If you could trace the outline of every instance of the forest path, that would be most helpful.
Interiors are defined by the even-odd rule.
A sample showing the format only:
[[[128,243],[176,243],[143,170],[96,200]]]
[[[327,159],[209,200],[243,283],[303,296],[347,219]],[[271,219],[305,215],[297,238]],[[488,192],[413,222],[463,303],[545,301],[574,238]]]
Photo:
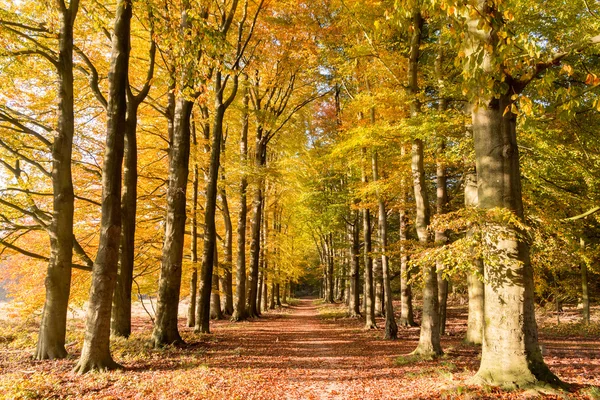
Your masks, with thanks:
[[[286,307],[283,314],[264,313],[264,317],[245,323],[216,325],[214,331],[219,341],[212,343],[208,363],[209,368],[234,368],[244,371],[253,371],[260,382],[252,393],[247,394],[248,398],[283,399],[369,399],[414,398],[419,389],[424,390],[421,398],[425,398],[428,386],[421,376],[419,388],[412,386],[402,377],[413,368],[400,368],[394,365],[394,360],[398,355],[410,352],[416,345],[416,330],[404,330],[406,340],[392,342],[382,340],[382,330],[366,331],[359,328],[363,323],[355,319],[337,318],[322,319],[319,315],[319,307],[311,299],[303,299],[295,306]],[[429,382],[433,386],[439,376],[435,374]]]

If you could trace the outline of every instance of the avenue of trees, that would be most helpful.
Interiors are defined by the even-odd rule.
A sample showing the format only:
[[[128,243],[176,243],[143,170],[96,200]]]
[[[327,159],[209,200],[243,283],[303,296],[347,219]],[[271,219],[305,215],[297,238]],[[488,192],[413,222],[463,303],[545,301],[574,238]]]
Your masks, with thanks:
[[[183,345],[178,325],[179,302],[188,301],[187,323],[198,334],[211,332],[211,319],[230,318],[235,322],[261,316],[312,282],[326,303],[345,302],[349,317],[364,318],[365,329],[377,328],[376,317],[385,316],[384,339],[402,339],[402,327],[420,325],[420,339],[413,355],[426,358],[441,357],[449,293],[469,297],[466,341],[482,347],[481,364],[473,382],[494,385],[562,384],[542,360],[535,317],[535,305],[580,304],[584,324],[590,322],[590,299],[597,289],[600,232],[600,169],[600,6],[590,1],[474,0],[118,0],[111,2],[82,0],[0,1],[0,267],[11,296],[40,321],[36,360],[65,358],[68,309],[86,305],[85,341],[75,372],[120,368],[111,355],[110,336],[130,336],[132,301],[141,300],[153,318],[152,346]],[[418,297],[422,306],[417,320],[412,301]]]

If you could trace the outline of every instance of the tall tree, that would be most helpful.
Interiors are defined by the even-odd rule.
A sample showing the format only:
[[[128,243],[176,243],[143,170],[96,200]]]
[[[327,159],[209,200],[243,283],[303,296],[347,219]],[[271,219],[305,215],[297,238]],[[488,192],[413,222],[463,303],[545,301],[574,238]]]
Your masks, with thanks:
[[[52,145],[52,161],[53,211],[49,230],[51,253],[45,282],[46,296],[35,355],[35,359],[53,359],[66,357],[67,353],[65,348],[66,322],[71,281],[73,238],[74,193],[71,172],[71,157],[74,131],[73,88],[73,28],[79,7],[79,0],[72,0],[67,8],[65,1],[57,0],[56,4],[59,10],[60,26],[58,60],[50,59],[58,72],[58,108],[56,136]]]
[[[107,130],[102,179],[102,215],[100,229],[99,247],[92,273],[92,282],[86,317],[86,331],[82,352],[74,371],[82,374],[92,370],[102,370],[118,368],[119,366],[112,358],[110,351],[110,327],[112,300],[117,276],[121,227],[121,202],[122,168],[127,106],[126,93],[128,82],[128,73],[132,8],[132,0],[118,0],[116,7],[116,14],[112,39],[112,48],[108,78],[109,84],[107,110]]]
[[[137,137],[138,111],[140,105],[149,94],[154,73],[156,46],[153,37],[153,16],[149,12],[150,36],[149,65],[147,75],[143,86],[136,95],[132,86],[128,81],[127,90],[127,101],[126,122],[124,138],[125,142],[124,149],[124,168],[123,172],[124,178],[121,203],[122,223],[119,265],[116,285],[113,300],[113,308],[111,326],[111,330],[114,335],[128,337],[131,332],[131,295],[133,279],[135,248],[135,237],[138,177]]]

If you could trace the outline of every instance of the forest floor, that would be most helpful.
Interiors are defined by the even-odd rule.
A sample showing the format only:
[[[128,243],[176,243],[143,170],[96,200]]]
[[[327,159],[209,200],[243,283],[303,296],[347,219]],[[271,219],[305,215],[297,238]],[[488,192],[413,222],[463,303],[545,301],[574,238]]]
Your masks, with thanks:
[[[181,348],[152,349],[149,344],[151,326],[147,318],[136,317],[132,335],[129,340],[115,339],[112,344],[114,358],[124,366],[124,370],[79,376],[72,373],[83,338],[83,321],[79,319],[70,320],[68,349],[71,355],[68,359],[55,361],[35,361],[31,359],[37,327],[31,322],[19,324],[4,320],[0,329],[0,398],[153,399],[394,399],[573,398],[600,399],[600,337],[598,322],[587,328],[568,320],[568,312],[559,326],[553,321],[541,322],[541,338],[547,363],[556,374],[571,386],[570,391],[555,395],[541,395],[535,392],[516,391],[506,392],[495,388],[470,386],[465,382],[477,371],[480,348],[463,344],[466,319],[464,306],[450,307],[447,333],[441,341],[446,355],[434,361],[417,361],[405,356],[417,346],[419,328],[400,328],[398,341],[382,340],[384,320],[378,319],[379,330],[363,330],[363,321],[344,317],[345,309],[342,305],[325,305],[306,298],[257,318],[246,322],[215,321],[211,326],[212,334],[199,336],[186,327],[184,319],[180,321],[182,335],[188,344]]]

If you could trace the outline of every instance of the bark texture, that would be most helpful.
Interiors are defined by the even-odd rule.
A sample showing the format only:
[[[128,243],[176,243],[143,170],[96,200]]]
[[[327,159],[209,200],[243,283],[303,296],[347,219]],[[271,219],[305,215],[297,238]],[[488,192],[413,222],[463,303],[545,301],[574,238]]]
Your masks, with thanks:
[[[539,381],[554,384],[561,383],[544,363],[538,342],[537,329],[534,312],[533,271],[530,261],[528,244],[522,239],[517,228],[509,224],[495,224],[492,220],[487,227],[488,237],[484,237],[485,245],[494,251],[504,255],[506,259],[502,266],[484,263],[485,291],[484,309],[485,317],[481,364],[475,379],[486,384],[519,387],[535,384]],[[516,115],[511,112],[512,95],[521,91],[524,86],[515,85],[509,78],[508,84],[513,86],[505,93],[479,99],[480,103],[472,111],[477,174],[479,207],[484,209],[501,208],[509,210],[523,220],[523,210],[520,175],[519,156],[516,134]],[[479,21],[477,17],[468,22],[473,49],[483,47],[482,73],[491,72],[494,54],[490,53],[499,45],[495,26],[490,32],[478,29]],[[493,17],[498,12],[491,2],[478,0],[476,7],[479,15],[489,18],[497,24],[502,23]]]
[[[483,264],[481,258],[474,259],[474,266],[475,270],[467,275],[468,295],[468,316],[466,337],[465,342],[472,344],[481,344],[483,339],[484,305]],[[477,182],[477,177],[474,173],[470,173],[465,176],[465,207],[474,207],[478,205]]]
[[[113,295],[117,276],[121,227],[121,201],[122,167],[124,148],[124,136],[126,121],[126,90],[128,83],[128,75],[130,28],[132,13],[132,4],[130,0],[119,0],[116,6],[116,14],[112,39],[112,49],[108,76],[109,90],[107,109],[107,132],[102,177],[102,211],[98,252],[93,266],[92,281],[86,317],[86,327],[84,343],[79,361],[73,371],[82,374],[94,370],[108,370],[120,367],[114,360],[110,352],[110,324]]]
[[[65,348],[66,326],[72,267],[74,197],[71,169],[71,159],[74,130],[73,87],[73,27],[79,6],[79,0],[72,0],[68,8],[62,0],[57,2],[59,6],[60,27],[58,61],[56,65],[58,76],[58,106],[56,135],[52,147],[52,166],[53,210],[52,219],[49,229],[51,253],[45,280],[46,295],[34,359],[63,359],[68,355]]]

